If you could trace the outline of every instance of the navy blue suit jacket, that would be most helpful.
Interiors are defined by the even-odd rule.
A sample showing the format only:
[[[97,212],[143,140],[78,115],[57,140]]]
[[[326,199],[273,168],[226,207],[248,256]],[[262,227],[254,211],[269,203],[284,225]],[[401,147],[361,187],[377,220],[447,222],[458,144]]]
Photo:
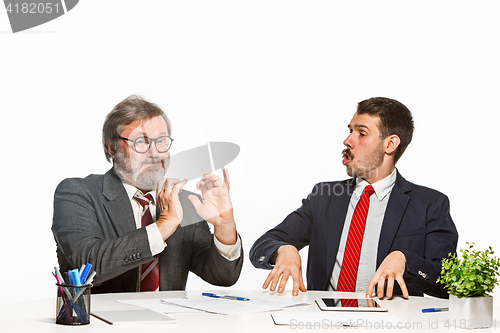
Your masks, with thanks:
[[[441,271],[441,260],[450,253],[455,253],[458,239],[458,234],[449,212],[449,199],[438,191],[408,182],[398,172],[395,185],[390,195],[381,230],[376,261],[378,267],[386,256],[392,251],[399,250],[403,252],[406,258],[406,269],[403,277],[410,295],[421,295],[425,293],[433,296],[447,298],[448,295],[441,284],[435,283]],[[250,260],[256,268],[273,269],[270,259],[281,245],[290,244],[299,249],[309,246],[307,269],[306,274],[308,290],[326,290],[332,273],[351,196],[355,187],[355,178],[342,181],[318,183],[307,198],[302,201],[302,206],[291,214],[280,224],[267,232],[255,242],[250,251]],[[396,282],[394,293],[401,294],[401,290]]]

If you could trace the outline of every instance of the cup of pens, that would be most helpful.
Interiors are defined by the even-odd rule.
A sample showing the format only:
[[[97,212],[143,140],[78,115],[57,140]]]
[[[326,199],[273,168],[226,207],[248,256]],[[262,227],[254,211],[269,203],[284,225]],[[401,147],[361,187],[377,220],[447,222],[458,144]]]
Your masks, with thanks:
[[[69,325],[85,325],[90,323],[90,309],[92,280],[96,273],[94,272],[88,276],[89,267],[86,273],[84,268],[81,274],[78,269],[77,269],[61,274],[56,267],[55,273],[57,290],[56,317],[56,324]]]

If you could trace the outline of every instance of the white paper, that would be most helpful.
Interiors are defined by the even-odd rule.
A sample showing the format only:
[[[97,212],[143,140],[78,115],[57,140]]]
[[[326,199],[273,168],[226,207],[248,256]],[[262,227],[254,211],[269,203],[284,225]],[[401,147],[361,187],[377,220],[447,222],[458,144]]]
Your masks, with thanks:
[[[276,312],[271,314],[276,325],[288,325],[294,328],[330,328],[340,328],[344,326],[359,327],[364,327],[380,329],[385,329],[404,328],[405,324],[397,315],[379,314],[374,313],[344,312],[337,312],[330,311],[326,312]]]
[[[169,324],[176,323],[176,319],[165,315],[161,313],[147,309],[143,309],[139,310],[133,310],[111,311],[94,311],[90,314],[110,324],[115,325],[138,324]]]
[[[297,302],[284,299],[277,295],[272,297],[265,297],[250,293],[234,291],[227,295],[244,297],[251,299],[248,301],[243,301],[214,298],[202,296],[185,298],[169,299],[162,299],[165,302],[193,309],[196,309],[212,313],[231,315],[236,314],[250,313],[267,311],[278,310],[288,307],[309,304],[311,303]]]
[[[163,302],[161,299],[135,299],[131,300],[117,300],[117,302],[123,303],[143,308],[152,310],[163,313],[170,313],[168,314],[177,313],[185,313],[202,312],[197,310],[178,306]]]

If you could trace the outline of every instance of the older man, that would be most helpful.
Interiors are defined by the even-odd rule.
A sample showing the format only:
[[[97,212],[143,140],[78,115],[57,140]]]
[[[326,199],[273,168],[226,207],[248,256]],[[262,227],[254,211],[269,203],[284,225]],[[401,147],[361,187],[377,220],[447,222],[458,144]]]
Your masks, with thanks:
[[[310,195],[302,201],[302,206],[290,215],[280,224],[257,240],[250,251],[250,258],[254,266],[259,268],[272,269],[263,286],[282,293],[290,275],[293,280],[293,295],[306,290],[302,277],[301,261],[298,250],[309,245],[307,272],[307,290],[331,290],[351,292],[365,292],[369,298],[376,287],[378,297],[400,294],[404,296],[428,294],[439,297],[448,297],[441,284],[435,283],[441,269],[441,259],[456,251],[458,235],[454,224],[449,213],[449,202],[446,196],[432,189],[410,183],[401,176],[395,166],[411,140],[414,127],[412,113],[401,103],[392,99],[378,97],[362,101],[348,126],[350,133],[344,142],[343,163],[351,179],[317,184]]]
[[[108,114],[103,127],[103,148],[108,160],[114,165],[105,175],[90,175],[84,179],[78,178],[64,179],[56,189],[54,199],[54,213],[52,230],[57,244],[58,259],[61,270],[77,268],[88,262],[92,264],[97,273],[92,293],[167,290],[185,290],[189,270],[209,283],[228,287],[236,282],[240,274],[243,260],[241,242],[236,230],[229,193],[229,175],[224,169],[224,183],[214,174],[204,175],[197,185],[203,196],[202,203],[199,196],[181,189],[188,182],[175,179],[164,179],[169,163],[169,150],[173,141],[171,125],[168,118],[158,106],[137,96],[131,96],[121,102]],[[214,235],[210,231],[206,221],[214,225]]]

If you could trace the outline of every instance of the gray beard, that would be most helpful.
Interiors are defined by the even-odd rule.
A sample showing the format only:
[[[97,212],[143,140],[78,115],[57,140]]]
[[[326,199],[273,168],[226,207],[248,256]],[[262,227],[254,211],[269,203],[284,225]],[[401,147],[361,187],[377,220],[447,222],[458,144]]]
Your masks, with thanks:
[[[136,165],[132,165],[130,158],[121,151],[118,151],[113,161],[115,171],[122,181],[144,191],[150,191],[156,189],[159,181],[165,177],[166,171],[169,165],[170,159],[156,159],[156,161],[160,162],[157,166],[157,170],[150,172],[139,172],[140,167],[143,164]]]

